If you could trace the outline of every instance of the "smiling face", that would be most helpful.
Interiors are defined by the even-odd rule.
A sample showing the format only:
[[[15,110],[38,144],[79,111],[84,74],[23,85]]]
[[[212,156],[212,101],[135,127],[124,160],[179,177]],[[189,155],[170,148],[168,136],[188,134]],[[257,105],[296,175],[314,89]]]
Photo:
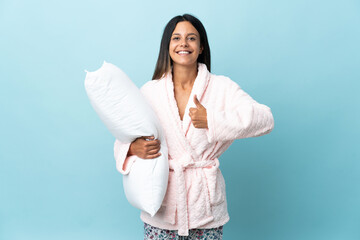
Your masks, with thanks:
[[[178,64],[180,65],[189,66],[197,64],[198,55],[202,53],[202,48],[200,45],[200,36],[198,32],[194,26],[190,22],[186,21],[182,21],[177,24],[172,34],[169,46],[169,53],[174,65]]]

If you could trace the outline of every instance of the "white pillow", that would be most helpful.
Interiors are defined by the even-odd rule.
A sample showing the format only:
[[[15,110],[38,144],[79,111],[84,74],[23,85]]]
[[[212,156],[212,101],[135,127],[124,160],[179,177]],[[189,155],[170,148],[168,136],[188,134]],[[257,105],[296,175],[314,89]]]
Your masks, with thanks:
[[[168,180],[169,169],[167,156],[168,152],[163,130],[155,113],[147,102],[145,98],[136,86],[123,71],[114,65],[104,61],[103,65],[97,70],[93,72],[87,72],[85,80],[85,87],[87,94],[94,109],[111,133],[122,143],[129,143],[142,136],[153,136],[161,141],[161,154],[158,158],[145,160],[134,156],[136,159],[131,168],[129,174],[123,176],[123,184],[125,194],[128,200],[133,206],[146,212],[153,216],[157,212],[160,207],[166,192]]]

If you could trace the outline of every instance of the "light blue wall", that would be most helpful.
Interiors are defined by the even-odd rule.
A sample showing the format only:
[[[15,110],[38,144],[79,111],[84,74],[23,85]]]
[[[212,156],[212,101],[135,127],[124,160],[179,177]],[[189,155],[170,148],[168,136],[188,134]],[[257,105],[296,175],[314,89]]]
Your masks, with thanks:
[[[83,86],[85,75],[84,69],[91,71],[101,66],[103,59],[120,67],[140,86],[151,79],[164,26],[175,14],[192,13],[202,21],[207,30],[212,53],[212,72],[230,77],[256,100],[271,107],[275,120],[275,128],[271,134],[258,138],[238,140],[221,157],[221,168],[226,180],[231,221],[224,227],[224,240],[360,240],[360,164],[359,147],[360,29],[360,2],[355,0],[321,1],[250,0],[232,1],[77,1],[1,0],[0,5],[0,197],[0,240],[142,239],[142,223],[139,218],[139,212],[128,204],[122,189],[122,175],[116,171],[113,156],[113,139],[90,105]]]

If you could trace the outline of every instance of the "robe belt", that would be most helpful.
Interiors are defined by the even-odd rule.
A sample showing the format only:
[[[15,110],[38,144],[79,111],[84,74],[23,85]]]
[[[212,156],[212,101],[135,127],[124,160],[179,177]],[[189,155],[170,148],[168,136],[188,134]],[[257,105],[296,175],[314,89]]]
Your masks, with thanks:
[[[177,207],[178,221],[179,227],[178,234],[187,236],[189,231],[188,214],[187,197],[187,193],[185,183],[185,178],[184,173],[185,169],[190,168],[204,168],[212,166],[219,166],[219,162],[217,158],[211,160],[205,160],[193,162],[188,161],[184,162],[179,159],[180,161],[173,160],[169,160],[169,168],[173,170],[175,175],[177,187]]]

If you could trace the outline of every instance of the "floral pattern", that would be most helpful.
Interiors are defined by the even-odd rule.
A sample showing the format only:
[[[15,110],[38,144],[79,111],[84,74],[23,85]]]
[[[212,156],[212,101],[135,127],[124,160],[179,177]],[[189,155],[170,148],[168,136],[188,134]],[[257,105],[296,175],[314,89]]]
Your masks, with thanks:
[[[205,229],[190,229],[189,232],[189,236],[180,236],[177,234],[177,230],[170,230],[158,228],[153,226],[146,223],[144,223],[144,240],[222,240],[223,230],[223,226],[217,227],[219,228]]]

